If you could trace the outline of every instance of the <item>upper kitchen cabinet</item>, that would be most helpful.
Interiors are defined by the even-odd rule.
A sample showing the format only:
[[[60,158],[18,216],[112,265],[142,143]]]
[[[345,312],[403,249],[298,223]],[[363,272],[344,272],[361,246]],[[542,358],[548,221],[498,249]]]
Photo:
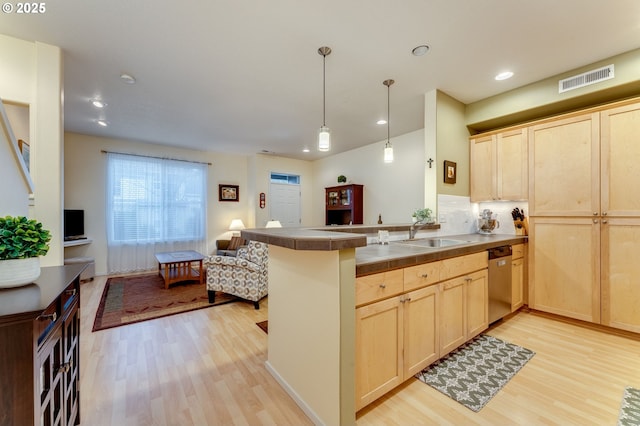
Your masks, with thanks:
[[[529,202],[530,216],[599,216],[600,175],[599,152],[599,113],[587,113],[534,125],[529,128],[529,177],[530,185]]]
[[[325,211],[326,225],[338,225],[363,224],[363,185],[351,184],[339,186],[329,187],[325,188]]]
[[[640,168],[637,163],[640,158],[640,144],[638,138],[640,131],[640,103],[635,103],[602,111],[600,115],[601,121],[601,169],[602,173],[601,186],[601,215],[616,216],[640,216]]]
[[[522,200],[527,199],[528,184],[527,161],[527,128],[519,128],[495,133],[475,136],[470,139],[470,194],[472,202],[503,200]]]

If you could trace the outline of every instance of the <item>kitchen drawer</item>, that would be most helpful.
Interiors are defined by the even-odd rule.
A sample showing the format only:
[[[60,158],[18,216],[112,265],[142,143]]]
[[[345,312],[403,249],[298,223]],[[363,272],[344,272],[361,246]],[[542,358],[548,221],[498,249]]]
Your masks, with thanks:
[[[403,270],[399,269],[385,272],[356,278],[356,306],[362,305],[397,295],[403,292]]]
[[[404,268],[404,291],[409,291],[433,284],[440,280],[440,270],[443,262],[438,261]]]
[[[512,246],[512,259],[516,259],[524,257],[524,244],[518,244]]]
[[[442,281],[465,274],[489,267],[488,266],[488,254],[485,250],[481,252],[448,259],[442,260],[442,266],[440,270],[440,280]]]

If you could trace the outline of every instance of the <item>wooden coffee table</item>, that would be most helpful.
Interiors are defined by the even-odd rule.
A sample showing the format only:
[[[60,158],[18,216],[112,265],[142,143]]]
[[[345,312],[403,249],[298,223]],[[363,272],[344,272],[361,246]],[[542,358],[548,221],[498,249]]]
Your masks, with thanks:
[[[167,290],[171,284],[183,281],[197,281],[202,285],[204,281],[203,260],[205,256],[192,249],[187,251],[163,252],[154,254],[158,262],[159,275],[164,278],[165,286]],[[193,268],[192,264],[198,262],[197,270]]]

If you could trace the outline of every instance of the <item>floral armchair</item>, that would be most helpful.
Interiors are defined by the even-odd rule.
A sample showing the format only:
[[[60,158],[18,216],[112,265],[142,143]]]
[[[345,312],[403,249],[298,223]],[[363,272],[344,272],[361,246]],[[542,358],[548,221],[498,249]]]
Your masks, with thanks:
[[[268,247],[265,243],[254,241],[249,241],[248,245],[239,248],[235,257],[223,256],[210,256],[206,259],[207,273],[207,288],[209,303],[214,303],[216,290],[229,294],[248,300],[253,301],[255,309],[259,309],[259,302],[268,292]]]

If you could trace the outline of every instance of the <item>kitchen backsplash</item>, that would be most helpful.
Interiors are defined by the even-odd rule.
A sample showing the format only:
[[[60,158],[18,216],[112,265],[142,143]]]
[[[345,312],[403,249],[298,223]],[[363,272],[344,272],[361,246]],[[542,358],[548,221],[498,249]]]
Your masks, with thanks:
[[[492,232],[498,234],[516,234],[511,213],[516,207],[524,211],[525,216],[528,217],[528,203],[525,201],[511,201],[471,203],[469,197],[446,195],[438,195],[438,215],[437,220],[441,227],[437,234],[439,236],[453,235],[471,233],[476,233],[478,229],[477,220],[482,210],[488,209],[497,215],[497,219],[499,223],[499,227]]]

